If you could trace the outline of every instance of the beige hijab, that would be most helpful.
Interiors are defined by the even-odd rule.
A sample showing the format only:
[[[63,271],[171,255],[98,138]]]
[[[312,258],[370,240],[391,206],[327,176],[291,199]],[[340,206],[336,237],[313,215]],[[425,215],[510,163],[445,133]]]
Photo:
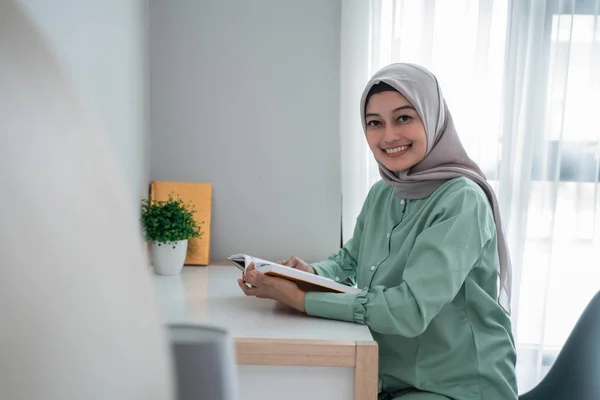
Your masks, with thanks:
[[[366,100],[371,87],[381,82],[388,84],[398,91],[411,103],[418,113],[424,125],[427,137],[427,152],[423,161],[408,170],[399,172],[392,172],[378,162],[381,176],[386,183],[395,187],[398,196],[409,199],[421,199],[430,196],[436,189],[449,180],[463,176],[475,181],[484,191],[492,207],[497,232],[500,270],[498,301],[508,313],[510,309],[511,287],[512,275],[510,257],[502,227],[498,203],[495,194],[478,165],[470,159],[460,141],[451,116],[436,78],[431,72],[419,65],[399,63],[390,65],[378,71],[367,84],[361,99],[361,116],[364,129]]]

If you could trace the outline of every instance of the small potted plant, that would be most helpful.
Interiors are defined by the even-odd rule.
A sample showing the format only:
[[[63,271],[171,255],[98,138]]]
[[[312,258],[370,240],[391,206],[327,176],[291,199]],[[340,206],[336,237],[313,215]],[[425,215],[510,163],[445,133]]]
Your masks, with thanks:
[[[160,201],[148,199],[142,200],[142,212],[141,221],[147,242],[151,242],[151,259],[156,273],[162,275],[174,275],[181,272],[186,257],[188,245],[188,239],[201,236],[200,228],[192,216],[195,212],[193,206],[188,206],[178,197],[169,196],[168,201]]]

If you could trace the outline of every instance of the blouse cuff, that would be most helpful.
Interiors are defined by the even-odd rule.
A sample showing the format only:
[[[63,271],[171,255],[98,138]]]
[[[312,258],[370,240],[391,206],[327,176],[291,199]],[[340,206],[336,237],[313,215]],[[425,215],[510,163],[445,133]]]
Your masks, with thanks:
[[[305,298],[305,309],[307,314],[324,318],[364,324],[365,304],[367,300],[366,289],[356,294],[327,293],[319,292],[307,292]]]

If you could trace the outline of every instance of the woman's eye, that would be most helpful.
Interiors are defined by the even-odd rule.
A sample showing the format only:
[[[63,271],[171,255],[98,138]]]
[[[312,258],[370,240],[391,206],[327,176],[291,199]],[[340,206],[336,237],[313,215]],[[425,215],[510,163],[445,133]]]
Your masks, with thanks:
[[[408,115],[403,115],[398,118],[398,122],[407,122],[411,120],[413,118]]]
[[[380,121],[372,120],[373,121],[368,121],[367,124],[368,127],[376,127],[382,124],[381,123]]]

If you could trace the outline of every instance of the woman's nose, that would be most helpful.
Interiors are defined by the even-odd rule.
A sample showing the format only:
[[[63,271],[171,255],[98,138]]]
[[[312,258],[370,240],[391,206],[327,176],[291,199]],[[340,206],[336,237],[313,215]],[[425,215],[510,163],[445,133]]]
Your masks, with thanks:
[[[387,125],[385,129],[384,138],[387,141],[393,141],[403,137],[400,130],[397,126]]]

